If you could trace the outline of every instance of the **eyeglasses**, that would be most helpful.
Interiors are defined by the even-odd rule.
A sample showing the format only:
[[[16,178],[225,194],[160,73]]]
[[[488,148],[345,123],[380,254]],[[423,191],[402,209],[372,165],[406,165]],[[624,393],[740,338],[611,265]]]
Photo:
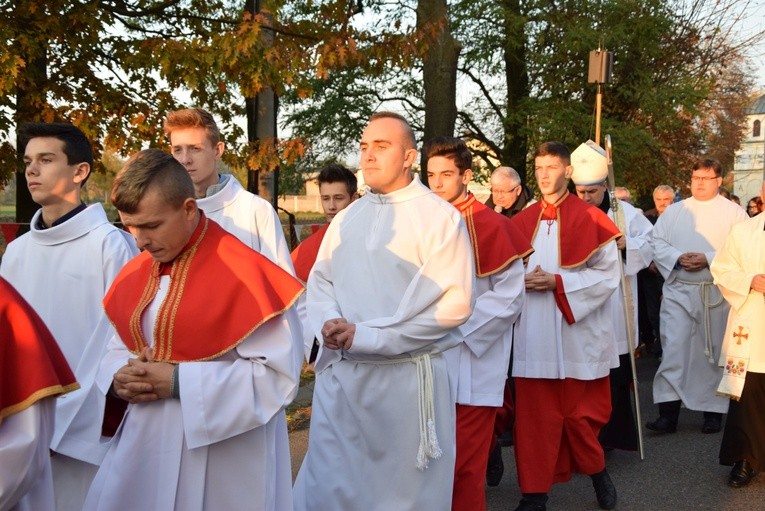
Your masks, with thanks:
[[[514,191],[520,187],[520,184],[515,186],[509,190],[499,190],[492,188],[491,191],[492,194],[497,196],[506,195],[512,194]]]
[[[690,181],[704,182],[711,181],[719,178],[719,176],[708,177],[704,176],[692,176]]]

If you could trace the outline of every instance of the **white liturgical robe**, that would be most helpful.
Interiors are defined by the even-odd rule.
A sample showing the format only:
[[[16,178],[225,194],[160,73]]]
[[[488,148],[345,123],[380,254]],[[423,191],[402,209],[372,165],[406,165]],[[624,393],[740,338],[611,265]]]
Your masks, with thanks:
[[[649,266],[653,259],[652,231],[653,226],[643,214],[633,206],[620,200],[620,204],[624,213],[624,219],[626,226],[626,258],[622,259],[625,276],[630,284],[632,299],[632,310],[634,330],[634,343],[637,348],[638,337],[638,286],[637,275],[639,271]],[[619,290],[611,295],[613,322],[618,355],[629,354],[627,330],[624,310],[625,304],[623,290],[620,284]],[[614,219],[614,212],[610,208],[608,214],[609,218]]]
[[[272,206],[264,199],[246,191],[233,175],[223,175],[223,187],[212,195],[197,200],[198,205],[209,219],[214,221],[245,244],[260,253],[292,275],[294,271],[289,250],[278,215]]]
[[[350,350],[331,350],[322,346],[318,355],[308,450],[293,490],[296,510],[449,510],[454,472],[455,409],[445,362],[440,353],[458,343],[458,338],[448,334],[471,315],[474,266],[469,238],[459,211],[423,186],[416,177],[408,186],[387,194],[368,193],[337,215],[329,226],[308,282],[307,310],[316,337],[322,340],[321,329],[326,320],[342,317],[357,326]],[[421,442],[420,427],[434,426],[442,454],[423,461],[418,452]],[[432,422],[421,423],[421,409],[431,406]]]
[[[721,250],[718,251],[711,265],[711,272],[723,295],[731,307],[726,329],[720,364],[724,365],[728,344],[735,338],[739,324],[746,327],[750,347],[748,372],[765,373],[765,302],[763,294],[751,289],[752,279],[758,274],[765,274],[765,215],[760,214],[735,225],[732,229]]]
[[[747,217],[740,206],[718,195],[707,201],[700,201],[692,197],[669,206],[658,219],[653,231],[656,264],[665,280],[661,309],[660,324],[663,357],[654,379],[653,391],[655,403],[681,400],[686,407],[693,410],[723,413],[727,411],[728,399],[714,394],[723,372],[716,364],[721,351],[725,326],[729,308],[713,281],[708,267],[691,273],[677,266],[679,256],[688,252],[704,253],[709,264],[712,260],[733,226]]]
[[[615,347],[610,304],[606,306],[619,281],[619,273],[616,242],[610,242],[595,251],[584,264],[571,268],[560,268],[558,261],[558,222],[542,220],[533,241],[534,253],[530,256],[527,266],[527,272],[539,265],[545,272],[560,274],[566,298],[576,321],[568,325],[556,303],[552,292],[527,292],[522,313],[515,330],[513,377],[592,380],[607,376],[613,367],[618,367],[619,363]]]
[[[293,346],[291,330],[298,322],[293,308],[260,326],[235,348],[214,360],[181,363],[179,370],[180,399],[166,399],[130,405],[88,494],[84,510],[223,510],[292,511],[291,468],[284,407],[294,398],[298,387],[302,353]],[[108,393],[115,372],[134,357],[116,335],[109,341],[108,352],[99,370],[97,384],[103,393]],[[141,318],[142,330],[150,346],[153,341],[154,324],[158,309],[168,290],[170,276],[161,276],[159,291]]]
[[[53,473],[58,502],[78,507],[81,503],[96,467],[103,459],[107,446],[100,436],[105,402],[104,396],[94,386],[95,374],[113,331],[100,303],[117,274],[138,251],[124,233],[110,224],[101,205],[95,204],[62,223],[46,229],[37,229],[37,223],[42,213],[39,209],[32,218],[30,232],[18,238],[8,245],[0,266],[0,275],[10,282],[41,317],[53,335],[80,385],[80,389],[60,397],[56,402],[56,419],[51,449],[64,456],[53,457]]]
[[[55,396],[40,400],[24,410],[0,420],[0,510],[23,511],[50,511],[55,509],[51,471],[49,446],[52,435],[55,416]]]

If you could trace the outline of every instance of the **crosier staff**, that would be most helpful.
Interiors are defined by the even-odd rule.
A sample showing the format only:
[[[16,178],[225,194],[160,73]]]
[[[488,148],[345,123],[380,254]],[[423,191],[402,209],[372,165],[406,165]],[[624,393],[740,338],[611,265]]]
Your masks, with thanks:
[[[623,260],[619,257],[620,278],[622,294],[625,303],[623,307],[632,375],[636,424],[637,428],[640,460],[644,460],[644,453],[643,436],[641,427],[642,421],[641,416],[637,374],[636,369],[634,339],[635,341],[634,309],[633,296],[630,283],[625,274]],[[608,185],[614,221],[620,231],[626,236],[626,225],[624,213],[614,192],[615,188],[615,179],[612,155],[612,145],[610,135],[605,134],[605,148],[608,171]]]

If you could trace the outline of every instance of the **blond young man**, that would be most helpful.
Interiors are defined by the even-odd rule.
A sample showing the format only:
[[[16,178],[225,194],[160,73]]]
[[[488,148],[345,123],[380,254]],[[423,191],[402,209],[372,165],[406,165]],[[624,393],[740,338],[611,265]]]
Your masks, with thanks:
[[[164,121],[164,130],[170,141],[171,153],[186,169],[193,182],[198,205],[208,217],[249,246],[289,272],[294,273],[287,243],[277,213],[267,201],[245,190],[232,174],[219,174],[217,166],[225,150],[218,126],[210,113],[200,108],[192,108],[170,112]]]

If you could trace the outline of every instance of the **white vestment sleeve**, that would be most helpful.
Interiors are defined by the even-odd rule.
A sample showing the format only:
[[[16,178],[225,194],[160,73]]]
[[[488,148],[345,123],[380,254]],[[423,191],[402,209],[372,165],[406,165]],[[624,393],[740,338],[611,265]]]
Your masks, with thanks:
[[[44,398],[22,411],[5,418],[0,423],[0,511],[10,510],[41,481],[50,462],[49,448],[53,427],[55,408],[55,398]],[[52,494],[52,484],[50,488]]]
[[[625,275],[630,276],[636,275],[641,270],[649,266],[654,256],[654,250],[652,244],[652,235],[653,225],[639,212],[633,211],[631,215],[628,227],[628,232],[626,236],[626,262],[624,267]]]
[[[300,339],[293,341],[291,328],[298,318],[287,318],[295,312],[291,310],[285,314],[275,317],[261,326],[236,348],[236,358],[224,356],[212,361],[181,363],[179,371],[180,399],[187,445],[191,449],[220,442],[266,424],[293,399],[297,391],[303,353],[299,347]]]
[[[524,277],[524,269],[522,261],[518,259],[500,272],[483,278],[490,280],[490,289],[476,298],[475,306],[473,312],[468,320],[460,326],[455,334],[462,339],[476,357],[481,357],[494,342],[501,342],[503,334],[513,326],[521,311],[525,294]]]
[[[580,321],[593,311],[598,309],[609,300],[611,295],[619,285],[619,272],[616,243],[612,241],[603,246],[592,255],[585,264],[568,271],[562,271],[560,275],[563,285],[564,292],[575,321]]]
[[[674,220],[676,219],[678,209],[669,209],[662,214],[658,219],[653,229],[654,255],[654,260],[662,276],[666,281],[670,282],[674,280],[675,266],[679,258],[684,252],[674,247],[670,242]]]
[[[279,218],[277,212],[267,203],[268,207],[259,208],[256,210],[255,221],[259,237],[265,245],[260,247],[260,253],[279,266],[294,277],[295,273],[289,250]]]
[[[715,281],[724,297],[736,311],[740,311],[749,296],[752,280],[757,274],[752,264],[747,272],[743,259],[747,254],[747,249],[741,246],[741,242],[746,243],[748,230],[743,229],[749,225],[745,224],[735,226],[722,247],[718,252],[711,265],[711,272]]]
[[[405,353],[424,351],[432,344],[447,335],[450,330],[460,325],[470,316],[473,302],[474,263],[468,235],[463,223],[454,226],[440,247],[435,248],[424,262],[407,288],[395,314],[391,317],[377,318],[356,324],[356,330],[352,346],[348,351],[352,353],[372,354],[394,357]],[[325,314],[325,320],[332,319]]]

